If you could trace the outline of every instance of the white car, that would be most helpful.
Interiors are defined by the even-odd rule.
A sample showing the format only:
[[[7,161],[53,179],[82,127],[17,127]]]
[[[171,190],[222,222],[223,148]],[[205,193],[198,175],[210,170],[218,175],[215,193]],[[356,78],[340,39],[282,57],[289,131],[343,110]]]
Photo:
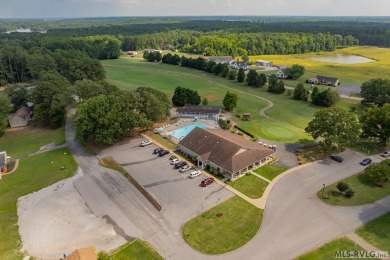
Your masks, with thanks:
[[[390,151],[386,151],[380,154],[380,155],[385,158],[389,157],[390,155]]]
[[[177,158],[175,158],[171,160],[171,164],[173,165],[181,161]]]
[[[151,144],[153,143],[149,140],[145,140],[141,142],[140,146],[143,147]]]
[[[183,173],[191,169],[191,166],[187,165],[186,165],[182,167],[181,167],[179,171],[179,172]]]
[[[200,176],[201,175],[200,171],[194,171],[190,173],[189,178],[194,179],[196,177]]]

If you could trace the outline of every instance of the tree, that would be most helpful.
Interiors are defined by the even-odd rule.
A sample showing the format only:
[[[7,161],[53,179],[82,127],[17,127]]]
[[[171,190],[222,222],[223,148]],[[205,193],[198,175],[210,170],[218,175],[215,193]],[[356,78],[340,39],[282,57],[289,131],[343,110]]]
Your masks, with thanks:
[[[243,68],[240,68],[237,75],[237,81],[241,83],[245,81],[245,72]]]
[[[232,111],[236,106],[237,108],[238,97],[236,93],[233,93],[228,91],[225,96],[223,102],[224,107],[229,111]]]
[[[275,90],[278,80],[276,75],[274,74],[273,74],[269,76],[268,81],[268,92],[275,92]]]
[[[205,97],[202,102],[203,107],[204,106],[207,106],[208,105],[208,101],[206,97]]]
[[[0,93],[0,136],[2,136],[4,134],[5,130],[8,125],[8,117],[11,110],[11,104],[10,100],[7,95],[3,94],[5,93]]]
[[[305,70],[304,66],[296,64],[293,65],[287,69],[287,74],[293,78],[295,80],[299,78],[304,74]]]
[[[270,82],[272,82],[272,85],[269,85],[268,92],[279,94],[285,93],[283,92],[285,91],[284,82],[282,80],[278,80],[275,82],[274,83],[273,78],[271,79],[270,77]]]
[[[329,88],[327,89],[317,93],[315,96],[316,97],[312,100],[314,105],[321,106],[330,107],[335,104],[340,100],[340,96],[338,92],[334,91]]]
[[[256,80],[258,75],[255,69],[250,69],[248,73],[246,79],[246,83],[247,81],[248,86],[256,86],[256,84],[257,80]]]
[[[314,105],[314,100],[316,100],[316,98],[319,92],[319,88],[316,86],[312,89],[311,98],[312,102]]]
[[[171,103],[167,95],[163,92],[153,88],[145,87],[140,87],[136,89],[135,93],[140,96],[135,98],[139,99],[140,107],[139,111],[145,115],[146,119],[151,121],[156,122],[166,119],[170,114]]]
[[[230,70],[229,73],[229,77],[228,75],[229,80],[236,80],[237,76],[237,71],[235,70]]]
[[[361,114],[360,119],[361,124],[362,128],[362,137],[365,138],[371,137],[379,139],[382,145],[385,147],[390,137],[390,104],[386,104],[381,107],[379,107],[376,105],[369,107]]]
[[[382,186],[390,182],[390,159],[387,159],[379,163],[374,163],[370,165],[366,168],[364,169],[364,173],[372,184],[379,186]]]
[[[172,99],[172,103],[176,106],[184,106],[185,104],[198,105],[201,103],[201,99],[197,91],[196,91],[178,86],[175,90]]]
[[[23,86],[19,84],[13,84],[15,85],[10,85],[5,88],[6,93],[10,99],[13,106],[12,112],[14,112],[20,108],[28,105],[27,104],[27,103],[30,99],[30,95],[27,89]]]
[[[256,87],[258,87],[262,88],[267,82],[267,78],[265,74],[264,73],[260,73],[256,78]]]
[[[339,182],[336,186],[340,193],[343,193],[349,189],[349,185],[343,182]]]
[[[249,56],[247,54],[243,54],[241,58],[243,58],[241,59],[247,63],[249,60]]]
[[[226,64],[226,63],[222,65],[222,67],[221,76],[225,78],[228,77],[230,72],[228,64]]]
[[[322,109],[314,113],[314,119],[307,125],[309,126],[305,128],[305,132],[311,135],[314,139],[321,138],[320,144],[321,144],[328,148],[338,148],[343,149],[355,142],[359,135],[359,131],[360,127],[359,123],[357,119],[354,115],[347,111],[339,107],[332,107],[330,108]]]
[[[54,71],[49,71],[41,74],[39,82],[32,92],[32,97],[34,105],[34,120],[40,124],[46,126],[54,127],[58,127],[62,125],[64,121],[65,115],[65,110],[67,105],[71,104],[73,100],[71,94],[70,84],[67,79],[62,76]]]
[[[138,93],[127,91],[118,91],[108,96],[104,95],[100,95],[89,99],[85,102],[78,105],[76,113],[76,122],[77,136],[85,141],[92,141],[105,144],[111,144],[121,139],[130,133],[134,128],[138,127],[143,128],[152,126],[152,122],[146,118],[146,115],[141,111],[143,104],[140,96]]]
[[[103,94],[107,95],[111,93],[119,90],[118,88],[106,82],[100,82],[89,80],[83,80],[79,81],[76,81],[74,85],[75,94],[79,97],[81,101],[89,99],[89,98]]]
[[[295,89],[294,88],[293,98],[297,100],[302,100],[307,101],[308,97],[309,91],[305,89],[304,85],[302,83],[298,83]]]
[[[376,78],[378,79],[372,79],[362,84],[360,93],[363,98],[362,103],[365,104],[376,104],[380,106],[384,105],[386,103],[390,103],[390,80]]]

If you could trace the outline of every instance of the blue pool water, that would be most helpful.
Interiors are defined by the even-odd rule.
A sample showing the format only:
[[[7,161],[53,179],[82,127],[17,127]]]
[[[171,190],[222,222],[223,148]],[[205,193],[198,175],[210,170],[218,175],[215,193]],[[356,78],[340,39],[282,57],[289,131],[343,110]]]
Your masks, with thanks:
[[[204,129],[208,128],[206,126],[200,123],[194,123],[194,124],[171,131],[172,135],[177,139],[179,140],[183,138],[191,132],[195,127],[199,127]]]

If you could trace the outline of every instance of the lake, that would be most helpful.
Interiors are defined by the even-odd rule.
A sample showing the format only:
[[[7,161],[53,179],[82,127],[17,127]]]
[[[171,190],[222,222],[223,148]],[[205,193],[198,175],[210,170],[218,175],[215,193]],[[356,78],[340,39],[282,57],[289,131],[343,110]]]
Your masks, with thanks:
[[[308,59],[316,61],[331,63],[346,64],[355,64],[373,62],[374,60],[364,57],[355,55],[345,54],[335,54],[337,55],[327,56],[313,56]]]

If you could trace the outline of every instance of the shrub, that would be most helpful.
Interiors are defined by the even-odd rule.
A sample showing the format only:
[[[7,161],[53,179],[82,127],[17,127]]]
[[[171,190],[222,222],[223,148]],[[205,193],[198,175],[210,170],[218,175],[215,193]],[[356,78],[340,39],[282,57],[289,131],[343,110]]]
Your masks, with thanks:
[[[291,91],[290,89],[286,91],[286,95],[289,96],[291,96],[293,92],[292,93],[292,89]]]
[[[230,130],[230,132],[234,134],[235,132],[235,130]]]
[[[345,192],[345,196],[348,198],[352,198],[355,192],[351,189],[349,189]]]
[[[349,189],[349,185],[343,182],[339,182],[336,187],[338,187],[336,188],[340,191],[339,192],[343,193]]]
[[[243,136],[244,134],[244,133],[240,131],[239,130],[238,135]]]
[[[240,118],[241,118],[241,114],[235,114],[235,117]]]
[[[258,138],[257,137],[253,137],[252,139],[251,137],[251,141],[256,142]]]

